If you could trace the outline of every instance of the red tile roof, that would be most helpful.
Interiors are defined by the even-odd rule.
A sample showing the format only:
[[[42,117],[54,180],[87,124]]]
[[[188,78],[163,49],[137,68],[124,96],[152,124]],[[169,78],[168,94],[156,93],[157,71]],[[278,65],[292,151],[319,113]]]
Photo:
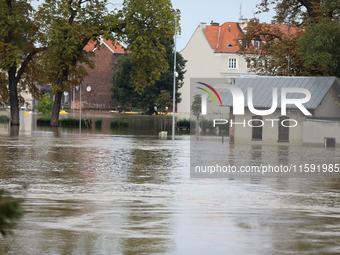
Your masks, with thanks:
[[[204,30],[203,31],[211,46],[214,50],[216,49],[218,41],[218,37],[220,28],[220,26],[206,26],[206,29]]]
[[[103,39],[100,44],[102,44],[106,45],[109,49],[115,53],[125,53],[124,48],[119,42],[115,41],[114,43],[110,40]],[[97,41],[90,41],[84,48],[85,51],[91,51],[95,50],[96,42]]]
[[[239,22],[224,22],[221,26],[211,25],[207,25],[205,30],[203,30],[204,33],[211,46],[215,51],[215,53],[234,53],[238,52],[239,48],[239,43],[234,39],[241,38],[242,34],[243,33],[239,26]],[[296,33],[300,29],[287,25],[282,25],[262,24],[266,26],[271,29],[277,28],[286,35],[290,36]]]

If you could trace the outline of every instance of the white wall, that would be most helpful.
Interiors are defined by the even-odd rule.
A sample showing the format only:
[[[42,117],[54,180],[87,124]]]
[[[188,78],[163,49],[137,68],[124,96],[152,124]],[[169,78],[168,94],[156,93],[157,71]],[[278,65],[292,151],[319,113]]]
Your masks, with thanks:
[[[335,138],[336,143],[336,147],[340,147],[340,122],[321,121],[313,120],[306,120],[305,122],[304,120],[303,131],[303,145],[308,146],[320,146],[324,147],[325,138]]]
[[[248,126],[248,121],[252,119],[252,117],[256,115],[252,113],[245,107],[245,115],[240,116],[240,115],[235,116],[235,122],[242,123],[245,119],[245,127],[239,124],[235,125],[235,131],[234,136],[235,140],[235,144],[241,144],[264,145],[303,145],[302,130],[303,132],[303,124],[300,113],[296,112],[287,113],[287,115],[290,119],[294,119],[298,122],[297,126],[289,128],[289,142],[278,142],[278,121],[273,121],[273,123],[268,119],[278,119],[282,116],[281,113],[281,109],[277,109],[273,114],[266,116],[262,116],[264,123],[262,131],[262,141],[252,141],[252,127]],[[289,125],[295,125],[295,121],[293,124],[292,120]]]
[[[187,45],[181,52],[184,59],[187,60],[186,67],[187,72],[185,74],[183,87],[179,91],[182,95],[182,102],[177,105],[177,113],[184,115],[190,114],[190,78],[237,78],[242,74],[248,74],[245,59],[241,56],[235,53],[214,53],[214,49],[210,45],[203,31],[205,28],[205,24],[201,23],[197,28]],[[237,69],[229,69],[229,58],[231,57],[237,59]]]
[[[330,117],[340,117],[340,106],[336,104],[335,98],[333,97],[331,92],[329,90],[319,106],[315,111],[315,116]]]

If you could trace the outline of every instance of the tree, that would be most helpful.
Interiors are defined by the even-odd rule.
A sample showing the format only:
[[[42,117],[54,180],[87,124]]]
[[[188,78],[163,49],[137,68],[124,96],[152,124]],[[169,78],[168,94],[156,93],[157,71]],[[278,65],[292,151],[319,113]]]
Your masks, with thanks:
[[[115,71],[113,74],[112,86],[111,91],[114,93],[111,97],[113,106],[120,105],[124,107],[134,107],[143,108],[146,113],[148,107],[152,114],[157,98],[163,89],[173,95],[173,69],[169,68],[166,72],[161,75],[160,80],[155,82],[154,86],[150,86],[141,91],[136,91],[133,81],[135,73],[131,55],[127,55],[119,59],[115,67]],[[185,66],[186,60],[184,60],[181,54],[177,52],[176,57],[176,72],[179,74],[176,78],[176,91],[175,95],[177,103],[181,102],[181,94],[177,90],[183,86],[183,82],[185,71]],[[173,66],[174,63],[172,47],[168,43],[167,49],[166,60],[169,66]]]
[[[37,43],[39,31],[38,30],[38,26],[33,17],[34,11],[28,0],[0,0],[0,76],[0,83],[1,103],[7,103],[9,99],[11,110],[11,125],[19,125],[19,101],[23,99],[18,96],[18,92],[26,85],[32,86],[29,89],[35,97],[39,96],[38,90],[33,83],[25,84],[20,82],[24,76],[30,63],[39,51],[39,49],[34,45]],[[28,76],[25,77],[29,80]]]
[[[44,43],[47,49],[42,58],[44,65],[48,71],[46,77],[52,85],[52,91],[55,95],[55,99],[50,126],[57,126],[58,122],[61,99],[63,91],[67,90],[79,83],[79,77],[87,75],[83,65],[94,66],[89,58],[90,54],[83,50],[90,40],[99,42],[101,36],[114,41],[113,36],[127,45],[127,50],[131,52],[135,75],[132,82],[135,89],[141,91],[147,87],[152,85],[160,78],[160,74],[168,68],[165,58],[166,51],[165,46],[159,43],[160,38],[164,39],[172,38],[174,31],[174,15],[171,10],[171,2],[167,0],[124,0],[122,9],[109,13],[106,7],[108,0],[85,0],[81,1],[69,0],[46,0],[45,4],[39,7],[38,15],[40,20],[44,25],[46,33]]]
[[[305,58],[305,65],[309,67],[317,75],[335,76],[340,77],[340,27],[339,23],[329,20],[323,20],[315,24],[308,24],[306,30],[306,34],[299,39],[300,50]]]
[[[256,20],[252,20],[248,25],[246,34],[241,37],[241,48],[240,53],[245,54],[249,61],[250,66],[257,74],[267,74],[284,75],[288,74],[297,75],[339,75],[339,19],[340,7],[337,1],[331,0],[275,0],[271,1],[263,0],[259,5],[259,13],[269,11],[270,5],[274,5],[276,12],[274,18],[275,24],[281,24],[275,27],[282,29],[285,26],[296,32],[286,36],[272,25],[262,24]],[[257,51],[247,49],[250,40],[257,40],[265,41]]]
[[[260,23],[258,19],[251,19],[247,25],[246,32],[239,37],[240,47],[239,53],[243,55],[246,59],[248,67],[254,72],[260,75],[293,75],[298,76],[305,75],[309,72],[304,67],[304,60],[299,48],[298,41],[299,37],[303,34],[303,30],[296,26],[280,25],[276,25]]]
[[[49,93],[45,93],[42,97],[38,102],[38,104],[37,108],[38,112],[40,112],[44,114],[52,113],[53,105],[53,101],[50,96]]]
[[[194,97],[194,101],[193,99],[191,106],[191,111],[196,118],[196,134],[199,135],[199,120],[201,113],[202,96],[200,94],[196,94]]]
[[[165,90],[161,90],[159,96],[156,101],[157,109],[158,112],[167,113],[169,105],[170,106],[172,106],[171,96],[170,93]]]

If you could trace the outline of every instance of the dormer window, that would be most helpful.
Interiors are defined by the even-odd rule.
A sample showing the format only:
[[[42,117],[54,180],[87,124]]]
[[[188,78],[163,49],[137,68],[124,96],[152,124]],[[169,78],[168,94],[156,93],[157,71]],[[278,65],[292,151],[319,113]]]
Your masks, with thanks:
[[[229,44],[227,44],[228,49],[229,48],[233,48],[233,44],[232,46],[229,42]]]
[[[260,41],[256,40],[255,41],[255,47],[254,45],[255,49],[259,49],[260,47]]]

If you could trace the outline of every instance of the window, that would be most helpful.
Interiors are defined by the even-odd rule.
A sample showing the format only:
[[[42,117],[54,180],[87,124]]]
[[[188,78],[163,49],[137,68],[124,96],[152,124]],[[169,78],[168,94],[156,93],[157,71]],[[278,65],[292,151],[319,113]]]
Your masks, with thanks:
[[[236,69],[237,68],[236,61],[238,59],[234,58],[229,58],[229,69]]]
[[[278,140],[278,142],[289,142],[289,118],[287,117],[280,117],[279,120]]]
[[[262,131],[263,121],[261,116],[253,116],[252,119],[252,140],[262,140]]]
[[[256,40],[255,41],[255,49],[259,49],[260,47],[260,41]]]

